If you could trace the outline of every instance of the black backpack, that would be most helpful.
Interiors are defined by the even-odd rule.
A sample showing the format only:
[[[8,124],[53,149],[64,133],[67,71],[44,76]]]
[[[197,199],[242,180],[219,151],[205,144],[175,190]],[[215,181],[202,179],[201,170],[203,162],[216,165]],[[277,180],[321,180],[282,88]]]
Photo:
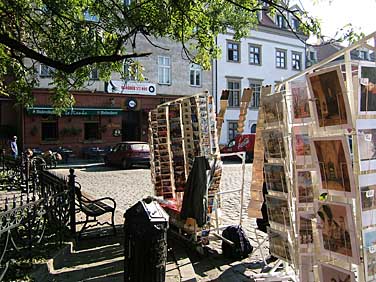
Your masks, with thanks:
[[[222,242],[222,252],[225,257],[230,259],[234,259],[238,260],[247,257],[251,253],[253,249],[241,226],[237,225],[233,225],[225,228],[222,233],[223,237],[233,242],[235,245],[231,245],[223,241]]]

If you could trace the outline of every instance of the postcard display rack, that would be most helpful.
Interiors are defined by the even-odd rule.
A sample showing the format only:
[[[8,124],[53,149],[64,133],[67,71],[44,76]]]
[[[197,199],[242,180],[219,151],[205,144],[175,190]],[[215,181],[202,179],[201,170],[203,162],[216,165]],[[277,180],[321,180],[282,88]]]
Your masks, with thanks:
[[[376,62],[368,62],[350,61],[350,50],[365,46],[376,49],[368,42],[376,36],[376,32],[353,45],[333,55],[326,60],[287,80],[276,87],[275,93],[261,97],[264,120],[262,134],[265,150],[264,174],[268,193],[266,197],[270,226],[268,231],[271,253],[283,261],[293,280],[306,282],[321,281],[327,282],[338,281],[376,281]],[[336,64],[327,64],[344,55],[344,61]]]
[[[149,142],[151,150],[151,169],[152,179],[155,189],[155,196],[159,196],[169,203],[168,207],[172,207],[175,213],[169,215],[179,223],[179,214],[184,193],[184,187],[196,156],[205,156],[212,165],[214,160],[220,160],[216,123],[216,118],[213,97],[206,92],[178,99],[160,105],[149,113]],[[211,213],[213,206],[215,194],[218,192],[219,188],[221,173],[221,162],[215,162],[215,167],[214,176],[208,191],[208,212]]]

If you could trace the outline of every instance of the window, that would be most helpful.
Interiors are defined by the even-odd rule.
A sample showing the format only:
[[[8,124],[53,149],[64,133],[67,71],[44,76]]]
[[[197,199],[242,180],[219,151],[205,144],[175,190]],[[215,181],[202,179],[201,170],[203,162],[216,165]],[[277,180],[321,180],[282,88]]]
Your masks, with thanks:
[[[296,18],[292,18],[291,23],[292,29],[295,31],[297,31],[299,27],[299,22]]]
[[[99,80],[99,70],[95,68],[93,68],[90,73],[90,79],[93,80]]]
[[[286,51],[284,50],[277,49],[276,52],[276,67],[279,68],[286,68]]]
[[[257,124],[256,126],[256,124],[252,124],[251,129],[251,133],[256,133]]]
[[[309,54],[309,58],[311,61],[315,61],[316,59],[316,52],[314,51],[310,51]]]
[[[255,65],[261,65],[261,46],[255,45],[250,44],[249,47],[249,63]]]
[[[201,77],[202,73],[201,66],[200,66],[196,64],[192,64],[190,67],[190,85],[193,86],[201,86]]]
[[[229,91],[229,95],[228,102],[230,107],[239,107],[240,103],[240,80],[229,80],[227,84]]]
[[[126,6],[130,6],[132,2],[132,0],[124,0],[124,5]]]
[[[126,80],[127,81],[132,81],[136,80],[137,71],[139,70],[135,69],[137,70],[132,70],[132,66],[129,62],[125,60],[123,63],[123,71],[122,78]]]
[[[50,67],[44,64],[40,64],[40,77],[51,77],[52,71],[53,69]]]
[[[360,59],[364,60],[368,60],[368,52],[366,51],[359,51],[359,55]]]
[[[158,83],[161,84],[171,84],[171,64],[170,57],[164,56],[158,56]]]
[[[240,62],[240,47],[239,43],[229,42],[227,42],[227,57],[228,61],[235,62]]]
[[[45,121],[41,122],[41,140],[44,141],[50,141],[57,140],[58,138],[58,124],[56,120],[52,121]]]
[[[252,99],[250,103],[250,107],[254,108],[258,108],[260,103],[260,92],[261,94],[262,81],[260,80],[253,80],[251,81],[249,86],[253,91]]]
[[[230,141],[234,139],[236,135],[237,131],[238,122],[233,121],[229,121],[228,124],[228,140]]]
[[[302,63],[302,59],[300,58],[302,58],[301,53],[292,52],[292,69],[295,70],[301,70]]]
[[[87,140],[99,140],[101,139],[100,126],[99,122],[88,122],[84,123],[84,139]]]
[[[277,15],[276,18],[276,22],[277,26],[281,28],[285,28],[285,21],[283,16],[281,15]]]

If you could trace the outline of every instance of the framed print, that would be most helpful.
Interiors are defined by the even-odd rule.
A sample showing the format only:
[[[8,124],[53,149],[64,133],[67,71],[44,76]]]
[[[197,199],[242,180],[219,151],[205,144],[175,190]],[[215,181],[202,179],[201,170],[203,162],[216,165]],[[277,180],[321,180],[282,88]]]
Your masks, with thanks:
[[[363,231],[363,244],[364,256],[365,274],[365,278],[367,282],[370,281],[376,281],[376,228],[374,228]]]
[[[339,66],[328,68],[307,75],[307,80],[311,95],[315,102],[313,105],[315,119],[318,123],[319,127],[338,126],[341,128],[347,128],[351,127],[351,122],[350,113],[347,95],[343,77]]]
[[[293,80],[290,84],[291,93],[292,97],[293,115],[293,119],[292,119],[294,123],[302,123],[309,122],[311,117],[310,113],[309,104],[309,100],[306,80],[302,80]]]
[[[359,182],[360,196],[362,215],[362,223],[363,227],[367,227],[376,224],[376,174],[368,174],[364,175],[359,175]]]
[[[349,260],[354,263],[358,263],[359,261],[358,245],[356,243],[356,233],[354,227],[354,218],[352,212],[352,207],[350,204],[346,204],[334,202],[317,202],[317,218],[319,234],[321,244],[322,252],[327,254],[329,256],[345,260]]]
[[[355,282],[355,276],[353,272],[334,266],[328,264],[324,264],[320,263],[319,266],[320,281],[323,282]]]
[[[298,281],[307,282],[315,282],[314,277],[314,272],[313,267],[315,263],[314,262],[314,255],[312,254],[300,254],[299,259],[299,276],[300,280]]]
[[[356,125],[357,133],[358,149],[359,153],[360,169],[361,171],[374,170],[376,169],[376,119],[364,119],[362,120],[357,120]]]
[[[284,165],[282,164],[275,164],[265,163],[264,165],[264,169],[266,184],[268,191],[287,193],[288,191],[287,189],[287,185],[285,176]]]
[[[305,126],[296,126],[298,127],[293,127],[293,146],[295,154],[295,160],[297,165],[308,165],[312,164],[312,160],[311,139],[308,133],[308,128]]]
[[[297,171],[296,169],[296,176],[295,181],[296,179],[297,203],[298,205],[311,204],[313,203],[314,199],[314,190],[313,177],[312,177],[314,172],[309,170],[298,169]]]
[[[267,127],[271,126],[269,127],[279,126],[282,122],[283,124],[283,98],[282,93],[274,93],[276,94],[266,96],[262,96],[262,106],[264,113],[264,122],[266,126]]]
[[[266,195],[267,208],[269,219],[269,221],[280,225],[289,228],[290,226],[290,214],[288,206],[288,200],[287,198],[279,197],[268,195]]]
[[[299,240],[299,244],[301,248],[303,248],[307,248],[312,245],[313,245],[313,237],[312,220],[315,216],[315,214],[313,213],[299,213],[298,216],[298,220]],[[302,251],[300,248],[300,252],[303,252]]]
[[[359,114],[376,114],[376,67],[362,66],[361,67],[360,89]]]
[[[268,234],[269,238],[269,243],[270,253],[279,258],[283,260],[291,263],[292,259],[291,252],[291,245],[288,241],[288,238],[286,233],[280,232],[271,228],[267,227]]]
[[[285,150],[284,145],[283,134],[281,130],[277,130],[273,129],[275,130],[264,130],[262,133],[262,137],[264,144],[265,156],[267,160],[274,159],[280,159],[285,157]]]
[[[355,194],[353,174],[351,165],[349,147],[347,141],[344,136],[340,137],[314,138],[312,139],[316,162],[319,166],[321,186],[321,189],[333,195],[348,196],[354,196]]]

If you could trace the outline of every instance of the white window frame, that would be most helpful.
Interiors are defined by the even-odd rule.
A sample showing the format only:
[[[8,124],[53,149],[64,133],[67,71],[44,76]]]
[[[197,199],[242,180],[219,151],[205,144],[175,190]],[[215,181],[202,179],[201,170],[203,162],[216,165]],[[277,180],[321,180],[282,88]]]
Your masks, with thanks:
[[[241,55],[240,57],[241,51],[240,49],[241,47],[239,42],[229,41],[227,41],[226,43],[226,47],[227,61],[230,62],[240,63],[241,61]],[[233,52],[232,59],[229,58],[229,52],[231,51]],[[234,59],[234,53],[236,53],[237,59]],[[234,48],[234,46],[237,46],[237,48]]]
[[[287,67],[287,51],[283,49],[276,49],[275,56],[275,58],[276,68],[281,69],[286,69]],[[284,54],[284,56],[283,57],[278,55],[279,54]],[[283,58],[283,67],[281,63],[281,62]]]
[[[97,68],[93,68],[90,72],[90,80],[99,80],[99,70]]]
[[[257,65],[261,66],[262,64],[262,47],[261,45],[253,44],[250,43],[249,46],[249,53],[248,51],[249,59],[249,64],[253,65]],[[255,62],[255,57],[258,56],[258,63]],[[251,53],[253,56],[253,61],[252,63],[251,57]],[[258,52],[255,52],[256,50],[257,47]],[[251,51],[252,48],[252,53]]]
[[[228,103],[228,107],[240,107],[241,91],[241,79],[233,78],[228,78],[227,81],[227,88],[229,91]],[[239,84],[239,88],[231,88],[229,87],[229,83],[237,83]],[[234,92],[237,96],[238,97],[234,99]],[[235,104],[234,102],[235,100]]]
[[[158,63],[157,61],[158,67],[158,84],[167,85],[171,85],[171,57],[169,56],[158,56]]]
[[[302,69],[302,53],[298,52],[292,51],[291,57],[292,65],[292,69],[297,71],[301,71]],[[299,63],[298,68],[296,68],[296,64],[294,64],[298,61]],[[298,56],[299,60],[296,59],[295,56]]]
[[[253,91],[252,98],[250,102],[250,108],[258,108],[260,104],[260,99],[262,84],[263,81],[259,79],[249,79],[249,86]]]
[[[276,17],[276,25],[280,28],[284,28],[286,27],[285,23],[285,19],[283,15],[279,14],[277,14]]]
[[[190,86],[199,87],[203,86],[202,85],[202,69],[200,65],[195,64],[191,64],[190,67],[189,79],[190,81]],[[193,76],[193,82],[192,79],[192,74]]]
[[[234,139],[237,134],[237,132],[238,122],[233,120],[229,120],[227,124],[228,125],[227,128],[227,132],[228,142],[229,142]],[[235,130],[232,128],[230,129],[230,125],[231,124],[235,125],[236,129],[237,130]],[[232,135],[234,136],[230,136],[230,132],[231,131],[229,130],[234,131],[231,135]]]
[[[41,63],[39,66],[39,76],[43,78],[47,78],[52,76],[51,73],[53,70],[54,69],[46,65]]]

